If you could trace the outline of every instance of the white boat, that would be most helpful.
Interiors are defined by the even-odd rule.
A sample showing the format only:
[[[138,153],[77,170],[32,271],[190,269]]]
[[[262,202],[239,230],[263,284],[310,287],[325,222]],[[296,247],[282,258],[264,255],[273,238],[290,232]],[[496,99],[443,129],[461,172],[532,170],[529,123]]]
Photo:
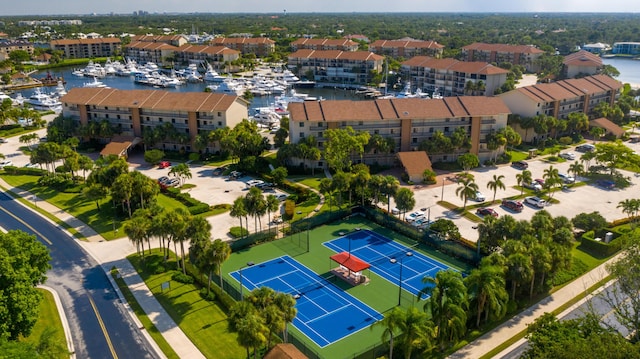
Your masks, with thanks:
[[[4,100],[9,99],[13,101],[10,96],[6,95],[4,92],[0,91],[0,103],[4,102]]]
[[[57,97],[61,97],[67,94],[67,91],[62,81],[58,81],[57,85],[54,90],[55,93]]]
[[[48,94],[43,93],[38,87],[35,92],[28,98],[24,102],[32,107],[36,110],[41,111],[48,111],[61,112],[62,108],[62,103],[57,99]]]
[[[207,69],[203,77],[204,81],[209,82],[220,82],[224,81],[226,77],[221,75],[214,70],[212,66],[208,63],[207,68]]]
[[[88,88],[107,88],[108,86],[101,81],[100,82],[96,76],[95,78],[94,76],[93,81],[91,81],[84,83],[83,87]]]
[[[199,72],[197,68],[197,64],[188,64],[190,65],[186,68],[181,70],[176,71],[176,74],[184,79],[185,81],[193,83],[202,81],[202,76]]]
[[[275,108],[269,107],[264,107],[260,108],[257,108],[253,116],[250,118],[257,123],[267,126],[270,128],[279,125],[282,118],[283,117],[276,112]]]
[[[21,93],[18,93],[14,99],[13,100],[13,104],[16,106],[23,106],[24,103],[26,99],[25,99]]]
[[[83,74],[83,76],[88,77],[97,77],[101,78],[105,76],[106,72],[104,68],[98,63],[94,63],[94,62],[90,60],[86,67],[82,70]]]
[[[233,95],[240,96],[244,94],[247,89],[244,83],[236,80],[232,78],[227,78],[218,85],[210,85],[206,87],[213,91],[213,92]]]

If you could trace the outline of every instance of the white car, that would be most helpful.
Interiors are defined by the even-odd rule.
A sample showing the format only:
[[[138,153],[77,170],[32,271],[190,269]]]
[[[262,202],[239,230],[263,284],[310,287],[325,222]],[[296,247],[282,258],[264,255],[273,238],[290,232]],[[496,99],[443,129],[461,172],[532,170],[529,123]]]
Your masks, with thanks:
[[[412,222],[417,221],[417,220],[422,218],[425,216],[424,212],[419,211],[415,211],[406,216],[406,221],[411,223]]]
[[[288,194],[281,193],[281,194],[276,195],[276,197],[279,201],[283,201],[287,199],[288,198]]]
[[[478,190],[475,194],[473,199],[478,202],[484,202],[486,199],[484,195],[479,191]]]
[[[247,187],[251,188],[252,187],[258,186],[264,184],[264,181],[260,180],[257,180],[253,179],[255,180],[250,180],[246,182]]]
[[[4,138],[0,138],[0,143],[8,143],[8,141]]]
[[[543,189],[541,184],[537,182],[534,181],[534,182],[526,184],[523,186],[526,188],[532,189],[536,191],[540,191]]]
[[[13,164],[11,160],[4,160],[0,161],[0,168],[2,168],[6,166],[12,166]]]
[[[546,205],[546,201],[536,196],[525,197],[525,203],[527,203],[533,206],[540,208],[544,208]]]
[[[562,179],[564,183],[568,184],[573,183],[575,182],[575,178],[567,174],[563,173],[559,173],[558,176]]]
[[[559,157],[569,160],[574,160],[576,158],[574,153],[570,152],[566,152],[559,154]]]

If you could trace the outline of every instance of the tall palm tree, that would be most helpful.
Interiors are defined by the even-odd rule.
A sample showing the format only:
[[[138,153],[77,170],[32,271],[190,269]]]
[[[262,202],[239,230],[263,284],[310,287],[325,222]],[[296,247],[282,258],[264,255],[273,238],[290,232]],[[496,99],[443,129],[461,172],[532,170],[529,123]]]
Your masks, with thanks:
[[[146,237],[151,225],[150,221],[145,218],[141,216],[135,216],[124,224],[123,229],[129,240],[135,244],[138,255],[140,252],[140,248],[142,245],[142,259],[144,262],[144,241]]]
[[[389,358],[392,359],[393,357],[394,340],[395,336],[399,331],[402,322],[404,321],[405,313],[401,308],[396,306],[381,320],[375,323],[369,328],[373,329],[377,326],[382,326],[384,329],[381,339],[383,343],[386,343],[388,337],[389,347]]]
[[[531,183],[532,181],[532,175],[531,171],[527,170],[523,170],[523,171],[517,174],[516,175],[517,184],[522,187],[521,188],[521,197],[523,194],[525,184]]]
[[[382,190],[385,195],[386,193],[387,199],[387,204],[388,208],[386,212],[391,213],[390,206],[391,201],[391,197],[395,195],[399,188],[400,184],[397,178],[391,175],[388,175],[384,177],[384,182]]]
[[[543,175],[544,180],[545,178],[545,187],[547,187],[550,193],[550,197],[552,197],[555,190],[562,182],[562,179],[560,178],[558,169],[551,166],[549,168],[544,170]]]
[[[451,270],[444,270],[437,273],[435,278],[431,277],[426,277],[422,280],[425,286],[418,295],[430,295],[424,306],[425,311],[431,314],[432,319],[436,329],[436,337],[440,349],[444,349],[449,341],[455,341],[464,335],[466,328],[468,299],[467,298],[467,290],[464,284],[461,273]]]
[[[278,307],[280,311],[280,315],[285,322],[285,326],[283,330],[283,339],[285,343],[288,341],[288,334],[287,325],[293,321],[297,313],[297,309],[295,308],[296,302],[292,295],[281,292],[277,292],[273,300],[274,305]]]
[[[511,283],[511,299],[515,301],[516,290],[521,284],[530,281],[533,274],[531,256],[525,252],[515,252],[507,257],[508,265],[507,276]]]
[[[495,198],[497,193],[497,190],[500,189],[505,190],[506,188],[504,183],[503,180],[505,177],[504,175],[495,175],[494,173],[492,180],[487,183],[487,188],[493,191],[494,193],[493,199],[492,203],[495,202]]]
[[[331,213],[332,199],[333,190],[332,185],[332,180],[328,178],[323,178],[320,182],[319,190],[323,195],[328,196],[329,202],[329,209]]]
[[[432,340],[435,336],[436,331],[433,323],[429,318],[428,314],[419,310],[413,306],[407,309],[400,322],[399,328],[402,333],[401,341],[400,343],[403,350],[405,359],[409,359],[411,358],[414,347],[419,346],[425,348],[425,355],[432,350]]]
[[[502,317],[506,312],[508,299],[509,299],[506,287],[503,269],[499,266],[487,265],[481,265],[478,269],[474,269],[464,280],[467,289],[472,302],[476,303],[476,327],[479,327],[482,313],[488,316],[491,312],[498,318]]]
[[[626,199],[624,200],[619,202],[619,203],[616,208],[621,208],[622,212],[626,214],[627,214],[628,218],[633,218],[637,214],[640,209],[640,200],[636,199]]]
[[[239,197],[235,199],[233,204],[230,209],[230,216],[239,219],[240,223],[241,234],[243,233],[242,218],[246,217],[248,212],[247,211],[245,207],[244,197]],[[248,223],[247,225],[247,232],[248,230]]]
[[[214,273],[219,276],[220,280],[220,289],[223,286],[221,273],[222,265],[229,257],[231,253],[231,248],[228,243],[219,239],[217,239],[212,242],[211,249],[211,255],[215,264]]]
[[[466,205],[469,198],[473,198],[478,190],[479,189],[473,178],[469,177],[462,177],[460,181],[460,186],[456,190],[456,195],[462,199],[464,203],[463,207],[463,211],[466,210]]]
[[[530,298],[532,298],[534,293],[535,281],[536,275],[540,275],[540,285],[544,286],[546,274],[550,272],[552,268],[552,256],[550,250],[547,246],[542,243],[538,242],[530,249],[534,273],[531,277],[530,294]]]
[[[266,209],[268,214],[269,228],[270,230],[271,226],[271,213],[274,213],[278,211],[280,207],[280,202],[275,195],[271,194],[268,194],[266,198]],[[277,229],[276,227],[276,231],[277,233]]]

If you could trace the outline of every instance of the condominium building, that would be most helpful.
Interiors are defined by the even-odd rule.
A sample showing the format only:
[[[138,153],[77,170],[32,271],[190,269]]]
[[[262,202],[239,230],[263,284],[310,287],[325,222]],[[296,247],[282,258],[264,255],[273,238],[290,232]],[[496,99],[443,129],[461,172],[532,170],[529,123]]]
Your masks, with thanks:
[[[176,62],[184,64],[193,63],[209,64],[216,70],[224,70],[226,65],[240,57],[240,52],[223,46],[194,45],[186,44],[178,48],[175,53]]]
[[[14,51],[18,50],[27,52],[32,57],[34,50],[34,46],[31,42],[24,40],[17,40],[15,41],[0,41],[0,61],[3,61],[9,59],[9,54]]]
[[[628,55],[640,55],[640,42],[617,42],[613,44],[612,52],[613,54]]]
[[[357,51],[359,44],[356,42],[349,39],[345,39],[309,38],[299,38],[290,44],[291,50],[294,52],[302,49],[317,50],[329,50],[352,51]]]
[[[570,113],[583,113],[591,117],[594,109],[599,103],[604,102],[613,105],[623,86],[619,81],[605,75],[596,75],[575,79],[569,79],[555,82],[532,85],[523,87],[498,95],[513,113],[528,118],[543,114],[560,119],[566,119]],[[532,141],[536,135],[533,130],[524,132],[517,124],[514,128],[520,132],[526,142]],[[525,138],[525,133],[530,136]]]
[[[384,57],[367,51],[312,50],[305,49],[296,51],[288,56],[288,67],[299,75],[318,82],[339,84],[347,86],[350,85],[364,85],[370,83],[372,70],[381,73],[383,69]]]
[[[409,58],[416,56],[429,56],[439,58],[443,55],[444,46],[434,41],[426,41],[410,39],[408,40],[400,39],[402,40],[378,40],[369,45],[369,50],[377,54],[398,58],[400,57]]]
[[[439,99],[420,99],[416,98],[398,99],[380,99],[368,101],[333,100],[317,101],[306,101],[302,103],[290,103],[288,109],[290,113],[289,137],[291,143],[297,143],[304,137],[312,136],[316,139],[318,148],[323,149],[327,139],[324,135],[328,129],[343,129],[349,126],[358,132],[365,131],[371,134],[393,139],[396,147],[389,154],[369,153],[362,158],[366,164],[383,163],[392,164],[396,153],[418,150],[420,143],[431,139],[435,132],[440,131],[449,136],[459,127],[464,128],[471,140],[470,152],[478,155],[480,159],[488,159],[492,154],[487,148],[486,135],[507,126],[507,118],[511,111],[499,97],[464,96]],[[457,154],[432,155],[430,160],[448,161],[455,160]],[[321,160],[313,166],[324,167],[325,163]]]
[[[125,46],[124,50],[126,58],[134,60],[141,65],[150,62],[158,64],[159,66],[172,65],[173,60],[172,59],[174,54],[178,49],[178,47],[162,42],[144,42],[138,41]]]
[[[264,37],[255,38],[239,37],[235,37],[231,38],[214,38],[210,44],[214,46],[224,46],[239,51],[244,55],[250,54],[254,54],[259,57],[267,56],[275,51],[275,41]]]
[[[538,70],[537,59],[545,52],[533,46],[527,45],[488,44],[486,43],[475,43],[462,47],[461,57],[465,61],[481,61],[498,64],[505,63],[510,63],[516,65],[523,65],[528,72],[535,72]]]
[[[449,58],[440,59],[424,56],[416,56],[402,63],[401,72],[403,78],[409,79],[414,87],[428,93],[438,93],[444,96],[477,95],[489,96],[493,95],[495,90],[506,82],[508,71],[484,62],[464,62]]]
[[[120,135],[131,138],[142,138],[145,131],[155,127],[171,124],[177,133],[189,135],[190,142],[186,144],[167,139],[154,145],[165,150],[177,150],[194,151],[194,142],[197,134],[225,127],[233,128],[244,119],[248,118],[248,103],[240,97],[216,93],[196,92],[173,92],[158,90],[123,90],[103,88],[72,88],[61,100],[63,104],[63,117],[75,119],[80,125],[86,125],[90,122],[107,120],[120,131]],[[218,150],[210,145],[204,152]]]
[[[597,74],[603,67],[603,62],[600,56],[594,54],[585,50],[581,50],[579,51],[565,56],[563,63],[563,70],[566,78],[572,78],[577,76],[592,75]]]
[[[121,51],[121,40],[118,38],[110,38],[64,39],[51,41],[50,46],[52,50],[61,51],[64,53],[63,57],[68,59],[75,58],[83,58],[106,57],[119,55]]]

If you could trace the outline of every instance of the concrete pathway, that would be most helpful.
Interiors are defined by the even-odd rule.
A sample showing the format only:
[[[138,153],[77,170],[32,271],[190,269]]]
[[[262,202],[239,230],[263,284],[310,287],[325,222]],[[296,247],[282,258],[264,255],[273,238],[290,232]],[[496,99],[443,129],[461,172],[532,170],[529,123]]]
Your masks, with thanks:
[[[76,218],[47,202],[38,199],[31,193],[11,186],[0,178],[0,186],[35,204],[39,208],[45,210],[71,226],[85,237],[88,241],[82,241],[75,239],[103,268],[123,303],[127,303],[108,271],[115,266],[138,302],[153,323],[180,358],[206,358],[189,339],[159,303],[125,256],[134,253],[135,249],[126,237],[108,242],[93,229]],[[132,320],[139,328],[141,326],[135,314],[129,308],[128,313],[132,316]],[[149,341],[155,346],[155,342],[148,336]],[[159,356],[164,357],[161,351]]]
[[[479,358],[524,330],[539,317],[546,313],[554,311],[577,296],[583,293],[589,288],[603,279],[608,275],[606,264],[616,260],[620,257],[620,253],[607,262],[604,263],[583,275],[564,287],[555,292],[511,319],[462,348],[448,357],[453,359],[466,358]]]

